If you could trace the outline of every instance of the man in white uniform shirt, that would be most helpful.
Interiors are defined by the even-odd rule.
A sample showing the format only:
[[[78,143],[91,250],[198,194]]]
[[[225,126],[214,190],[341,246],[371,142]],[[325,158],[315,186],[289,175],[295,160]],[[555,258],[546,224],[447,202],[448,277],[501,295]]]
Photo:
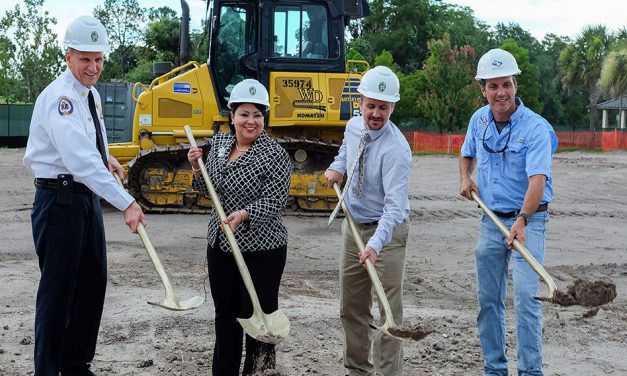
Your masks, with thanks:
[[[89,370],[94,354],[104,302],[107,276],[105,235],[99,199],[103,198],[124,213],[125,222],[134,233],[139,222],[144,223],[144,215],[138,204],[114,179],[110,172],[123,176],[123,169],[116,159],[108,155],[106,133],[99,94],[94,87],[102,71],[105,53],[109,50],[105,28],[98,20],[90,16],[80,16],[68,26],[65,36],[67,70],[48,86],[37,98],[32,117],[24,164],[34,174],[36,190],[31,217],[34,242],[41,272],[41,277],[37,294],[35,320],[35,376],[86,376],[95,375]]]
[[[345,335],[344,348],[344,361],[345,373],[351,376],[380,374],[384,376],[397,376],[403,374],[403,358],[402,345],[400,341],[377,332],[374,341],[374,350],[371,346],[372,330],[369,326],[373,320],[370,310],[372,303],[372,284],[366,269],[362,265],[367,257],[373,262],[389,301],[395,323],[401,325],[403,318],[402,293],[410,208],[408,196],[409,177],[412,160],[411,150],[402,133],[389,119],[400,96],[399,91],[400,87],[398,77],[387,67],[378,66],[365,73],[357,90],[361,94],[360,107],[362,115],[351,118],[347,124],[342,145],[334,161],[325,173],[329,186],[342,183],[349,166],[358,158],[354,172],[347,182],[346,202],[365,244],[365,249],[358,249],[345,219],[342,226],[343,241],[340,272],[341,295],[340,300],[340,314]],[[357,155],[363,139],[367,140],[360,159]],[[379,306],[381,317],[384,317],[383,307]]]

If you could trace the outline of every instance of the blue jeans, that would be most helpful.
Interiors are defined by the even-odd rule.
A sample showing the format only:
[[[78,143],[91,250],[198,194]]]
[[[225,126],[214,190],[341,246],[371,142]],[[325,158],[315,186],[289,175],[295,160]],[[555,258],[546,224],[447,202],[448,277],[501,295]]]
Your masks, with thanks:
[[[484,214],[481,221],[480,234],[476,249],[476,258],[479,311],[477,321],[484,358],[484,375],[508,375],[505,336],[506,332],[505,317],[505,302],[508,280],[508,268],[511,257],[513,266],[514,303],[516,315],[516,327],[518,363],[518,375],[542,375],[542,320],[541,303],[535,299],[539,281],[538,276],[518,252],[508,249],[505,238],[488,216]],[[546,224],[548,220],[548,212],[537,212],[530,217],[526,230],[526,247],[541,265],[544,258]],[[514,224],[515,218],[501,220],[509,229]]]

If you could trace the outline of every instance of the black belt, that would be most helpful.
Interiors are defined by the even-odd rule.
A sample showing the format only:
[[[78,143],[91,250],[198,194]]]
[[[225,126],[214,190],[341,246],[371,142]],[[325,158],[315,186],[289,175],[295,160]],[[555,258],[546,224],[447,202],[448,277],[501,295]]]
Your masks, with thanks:
[[[499,217],[504,218],[513,218],[517,216],[520,212],[520,210],[515,210],[517,211],[505,212],[493,211],[493,213]],[[549,204],[546,203],[539,205],[535,212],[540,212],[547,211],[548,209],[548,205]]]
[[[378,221],[372,221],[374,222],[362,223],[357,224],[360,226],[367,227],[372,226],[376,226],[378,225]]]
[[[34,184],[36,188],[48,190],[57,190],[57,179],[43,178],[34,178]],[[83,193],[93,193],[88,187],[81,183],[77,182],[73,182],[73,191]]]

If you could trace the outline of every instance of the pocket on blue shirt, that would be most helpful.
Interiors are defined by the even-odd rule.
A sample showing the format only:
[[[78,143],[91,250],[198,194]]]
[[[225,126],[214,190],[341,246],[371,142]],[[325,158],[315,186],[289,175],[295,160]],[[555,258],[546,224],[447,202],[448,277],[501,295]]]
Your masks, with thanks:
[[[520,169],[524,170],[526,165],[525,160],[526,162],[527,147],[524,143],[514,142],[509,145],[506,151],[507,166],[520,170]]]

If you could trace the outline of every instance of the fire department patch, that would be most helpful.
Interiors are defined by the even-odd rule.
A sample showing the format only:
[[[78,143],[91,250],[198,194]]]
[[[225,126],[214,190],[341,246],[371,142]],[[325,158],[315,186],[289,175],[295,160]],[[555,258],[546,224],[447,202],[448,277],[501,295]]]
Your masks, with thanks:
[[[63,97],[61,97],[58,106],[58,111],[60,115],[65,116],[70,115],[73,111],[73,105],[69,98]]]

